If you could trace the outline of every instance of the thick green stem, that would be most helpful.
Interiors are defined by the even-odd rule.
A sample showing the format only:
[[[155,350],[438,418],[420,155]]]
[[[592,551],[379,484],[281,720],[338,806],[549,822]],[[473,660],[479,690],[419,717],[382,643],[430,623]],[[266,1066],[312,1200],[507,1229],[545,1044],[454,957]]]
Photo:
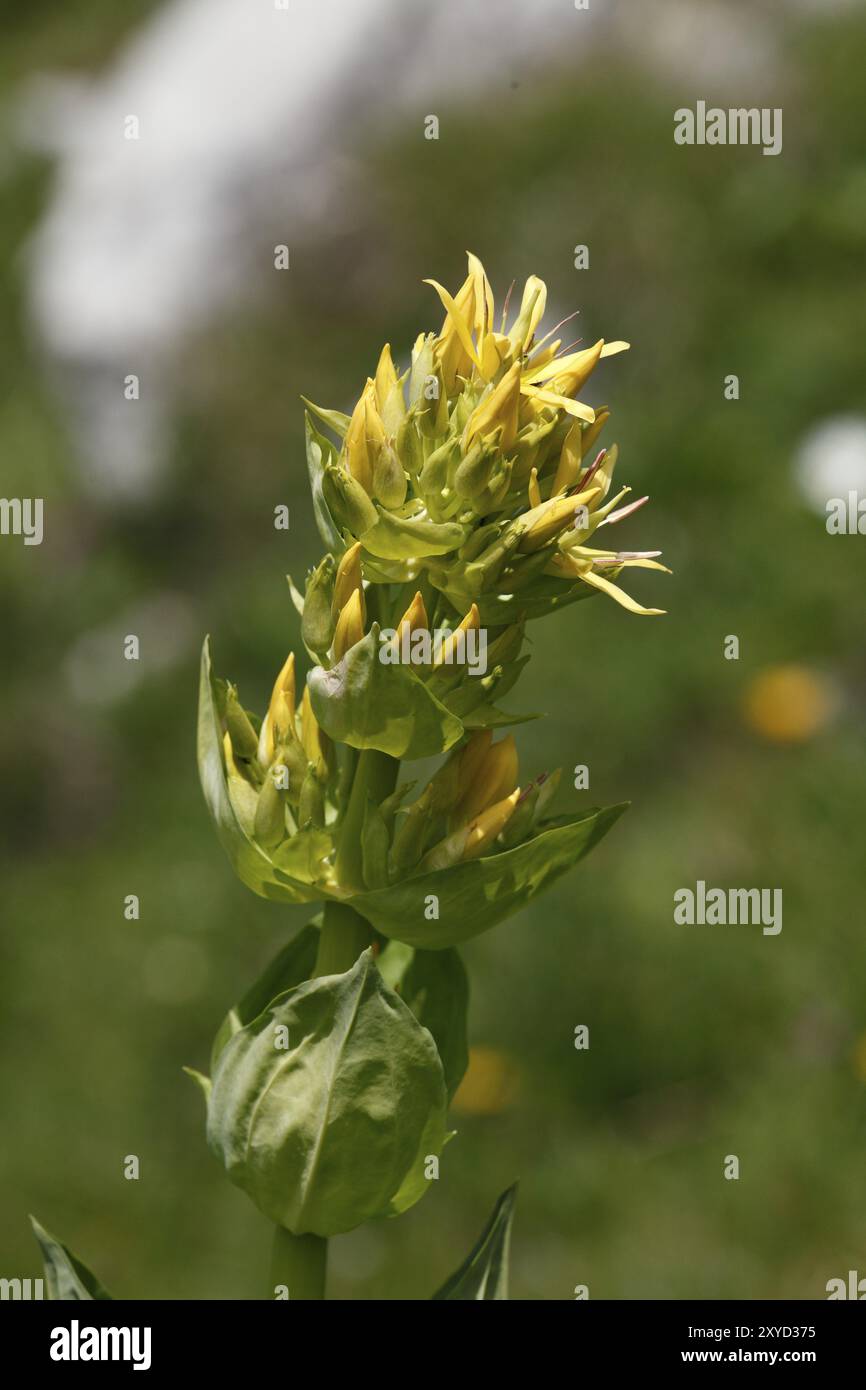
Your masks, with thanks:
[[[327,1253],[327,1240],[311,1234],[295,1235],[281,1227],[275,1228],[271,1267],[271,1297],[276,1297],[278,1290],[287,1289],[289,1300],[323,1300],[325,1296]]]
[[[346,972],[353,966],[364,949],[370,945],[372,935],[370,925],[348,905],[328,901],[324,906],[323,920],[313,978]]]
[[[400,761],[374,749],[365,749],[360,753],[348,802],[340,833],[335,865],[338,880],[343,887],[361,892],[365,887],[363,880],[361,838],[368,796],[378,804],[395,790]]]
[[[342,887],[363,889],[361,834],[368,795],[379,803],[395,789],[399,761],[373,750],[363,750],[359,756],[342,826],[336,861],[337,874]],[[296,1236],[279,1226],[275,1231],[271,1271],[272,1289],[285,1286],[291,1299],[325,1299],[327,1240],[313,1235]],[[372,931],[366,920],[346,904],[328,901],[325,905],[313,978],[347,972],[372,940]]]

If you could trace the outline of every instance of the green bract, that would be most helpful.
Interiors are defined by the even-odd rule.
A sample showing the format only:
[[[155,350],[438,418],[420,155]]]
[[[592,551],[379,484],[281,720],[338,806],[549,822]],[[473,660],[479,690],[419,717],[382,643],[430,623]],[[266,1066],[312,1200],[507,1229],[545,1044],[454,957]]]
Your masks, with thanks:
[[[560,817],[540,824],[540,832],[520,845],[446,868],[412,874],[387,886],[355,893],[344,890],[334,877],[335,826],[322,831],[307,828],[285,838],[277,847],[266,851],[255,839],[233,797],[221,750],[221,726],[218,708],[219,694],[211,672],[208,644],[204,644],[199,715],[199,766],[203,789],[221,841],[240,879],[261,897],[289,903],[329,900],[348,903],[382,934],[429,950],[441,949],[472,937],[503,921],[585,856],[613,825],[626,805],[589,810],[573,817]],[[439,919],[425,919],[425,901],[431,893],[438,897]],[[386,675],[396,668],[380,667]]]
[[[575,818],[560,818],[526,844],[445,869],[419,874],[385,890],[366,893],[351,901],[353,906],[382,934],[422,948],[439,949],[465,941],[496,925],[516,911],[586,855],[607,832],[626,808],[626,804],[591,811]],[[427,898],[432,894],[438,898],[439,920],[427,921],[423,909]]]
[[[466,1260],[433,1297],[435,1301],[508,1301],[508,1273],[510,1238],[517,1192],[516,1184],[501,1195],[485,1228]]]
[[[46,1287],[48,1299],[54,1301],[111,1301],[111,1297],[94,1274],[63,1244],[31,1216],[31,1225],[42,1254]]]
[[[379,626],[374,623],[369,633],[351,648],[333,669],[313,668],[308,681],[312,709],[322,729],[333,739],[358,749],[372,748],[400,759],[414,759],[437,755],[451,747],[463,734],[463,725],[428,689],[408,665],[384,665],[380,659]]]
[[[442,1065],[431,1034],[383,979],[367,949],[347,973],[308,981],[277,997],[263,1013],[228,1040],[217,1061],[208,1108],[208,1140],[232,1179],[273,1222],[295,1233],[328,1236],[351,1229],[367,1219],[400,1213],[422,1197],[430,1184],[424,1166],[439,1155],[446,1139],[446,1088]]]

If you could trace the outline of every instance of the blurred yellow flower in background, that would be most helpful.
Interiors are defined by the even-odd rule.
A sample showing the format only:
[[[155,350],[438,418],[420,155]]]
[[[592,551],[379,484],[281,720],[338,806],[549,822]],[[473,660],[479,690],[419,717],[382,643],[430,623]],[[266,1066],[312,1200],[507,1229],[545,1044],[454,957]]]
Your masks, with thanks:
[[[514,1104],[519,1095],[521,1087],[520,1071],[515,1061],[502,1051],[491,1047],[480,1046],[470,1048],[468,1069],[454,1097],[452,1104],[453,1110],[464,1115],[495,1115],[503,1112]]]
[[[785,664],[765,668],[752,679],[743,697],[743,716],[746,724],[754,733],[771,742],[792,744],[806,742],[824,729],[833,717],[838,703],[835,691],[830,681],[820,673],[804,666]]]

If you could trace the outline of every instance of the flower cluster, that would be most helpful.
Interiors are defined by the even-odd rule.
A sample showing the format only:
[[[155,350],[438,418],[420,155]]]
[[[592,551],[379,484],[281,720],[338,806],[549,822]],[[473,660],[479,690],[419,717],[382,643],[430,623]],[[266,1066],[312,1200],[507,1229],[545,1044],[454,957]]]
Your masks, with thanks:
[[[307,404],[341,439],[339,452],[310,427],[311,438],[320,448],[322,502],[342,543],[361,542],[365,575],[371,583],[413,584],[421,575],[458,615],[477,602],[483,623],[497,625],[544,613],[592,590],[604,592],[635,614],[656,614],[633,600],[614,582],[624,568],[662,568],[655,551],[630,551],[588,545],[595,532],[624,520],[648,499],[626,502],[628,486],[609,496],[618,449],[595,448],[611,412],[575,400],[601,359],[627,349],[628,343],[598,341],[590,348],[564,349],[556,329],[537,337],[547,298],[546,285],[534,275],[527,280],[517,315],[509,329],[507,301],[499,330],[494,325],[494,299],[482,264],[470,254],[468,277],[455,297],[431,280],[447,312],[441,332],[417,337],[409,370],[399,375],[387,344],[350,417]]]
[[[456,945],[507,918],[587,854],[614,823],[623,806],[551,815],[559,773],[521,780],[514,737],[497,732],[526,718],[501,707],[527,659],[522,653],[526,622],[601,591],[632,612],[647,614],[615,581],[630,566],[662,569],[656,554],[589,545],[596,532],[621,522],[646,500],[627,501],[628,487],[610,495],[617,447],[596,447],[609,415],[576,399],[599,360],[628,346],[620,342],[564,349],[556,330],[538,337],[547,290],[531,276],[510,328],[507,302],[497,330],[491,289],[479,260],[470,255],[468,278],[455,297],[433,282],[447,314],[441,332],[417,338],[408,371],[399,373],[386,346],[351,415],[311,406],[307,419],[307,455],[315,515],[326,552],[299,590],[290,585],[311,666],[299,700],[294,652],[283,663],[262,719],[245,709],[235,687],[213,676],[208,644],[203,651],[198,741],[201,782],[219,834],[239,877],[256,893],[279,902],[324,902],[323,912],[288,944],[226,1017],[214,1043],[211,1078],[198,1078],[207,1097],[209,1141],[231,1177],[279,1227],[282,1253],[301,1258],[284,1233],[327,1238],[362,1221],[405,1211],[430,1188],[427,1166],[445,1147],[447,1105],[465,1070],[467,985]],[[423,785],[401,778],[401,764],[434,757],[442,760]],[[329,427],[337,442],[320,433],[313,414]]]
[[[492,730],[519,719],[500,707],[528,658],[521,654],[526,622],[600,590],[634,613],[649,614],[614,582],[630,566],[664,569],[654,553],[604,549],[588,544],[595,532],[623,521],[647,499],[628,500],[628,486],[610,495],[618,449],[596,447],[610,413],[576,399],[599,361],[628,347],[623,341],[564,348],[557,330],[538,336],[547,296],[543,281],[530,276],[510,328],[507,301],[497,330],[491,288],[480,261],[470,254],[468,278],[454,297],[432,280],[446,313],[441,331],[417,337],[409,370],[399,374],[387,345],[350,416],[309,405],[340,441],[330,442],[307,416],[308,458],[316,518],[328,551],[307,577],[303,595],[292,585],[305,647],[313,663],[298,706],[293,653],[278,675],[262,721],[244,709],[233,686],[207,678],[211,711],[203,727],[217,730],[225,814],[216,818],[239,873],[258,893],[293,900],[353,897],[530,843],[544,827],[542,817],[557,783],[557,773],[519,785],[513,739],[492,743]],[[451,751],[449,759],[407,807],[415,782],[396,784],[398,762]],[[485,672],[468,667],[460,644],[474,634],[485,636]],[[358,758],[365,750],[386,756],[388,775],[358,778]],[[429,655],[431,628],[451,635]],[[410,667],[401,660],[410,645],[423,655]]]

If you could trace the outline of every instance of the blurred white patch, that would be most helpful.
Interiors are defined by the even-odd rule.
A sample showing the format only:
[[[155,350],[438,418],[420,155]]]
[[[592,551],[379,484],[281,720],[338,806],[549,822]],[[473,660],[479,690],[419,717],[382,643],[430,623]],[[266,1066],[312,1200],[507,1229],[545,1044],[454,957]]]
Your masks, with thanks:
[[[846,498],[850,490],[866,496],[866,416],[851,414],[832,417],[814,426],[803,439],[797,449],[793,465],[797,485],[802,496],[816,511],[824,515],[828,500],[834,498]]]
[[[503,100],[506,87],[538,90],[549,74],[574,74],[609,51],[694,83],[719,79],[717,91],[739,92],[745,74],[763,91],[776,68],[779,15],[769,17],[709,0],[654,0],[653,5],[611,0],[578,10],[566,0],[447,0],[411,5],[392,0],[293,0],[283,9],[268,0],[171,0],[134,34],[108,69],[90,81],[46,75],[32,81],[19,102],[19,141],[58,158],[56,184],[45,215],[30,244],[30,313],[73,429],[84,478],[97,495],[132,504],[154,493],[170,452],[172,407],[180,355],[190,339],[247,293],[278,242],[290,246],[293,276],[303,272],[302,244],[351,235],[363,210],[376,219],[366,180],[366,148],[397,120],[421,124],[443,98],[459,93],[470,101]],[[123,400],[123,377],[134,372],[141,378],[141,400]],[[138,138],[127,139],[134,116]]]

